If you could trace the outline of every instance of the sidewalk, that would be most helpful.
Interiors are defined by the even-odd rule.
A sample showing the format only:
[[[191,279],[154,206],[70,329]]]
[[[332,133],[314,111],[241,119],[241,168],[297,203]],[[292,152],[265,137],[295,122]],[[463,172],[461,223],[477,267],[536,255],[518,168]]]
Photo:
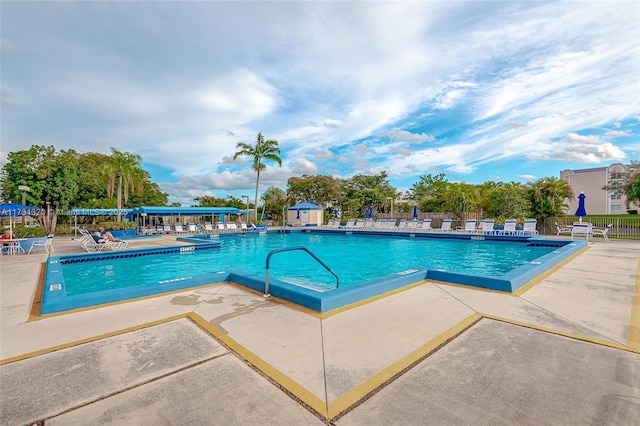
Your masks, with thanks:
[[[46,424],[325,424],[348,425],[428,424],[633,424],[640,416],[640,282],[638,276],[640,241],[613,241],[608,244],[599,242],[518,296],[428,281],[357,306],[320,316],[266,299],[229,283],[27,322],[44,255],[5,256],[1,259],[0,424],[30,424],[41,419]],[[56,255],[77,250],[72,240],[55,237]],[[175,238],[166,236],[137,243],[148,245],[177,244]]]

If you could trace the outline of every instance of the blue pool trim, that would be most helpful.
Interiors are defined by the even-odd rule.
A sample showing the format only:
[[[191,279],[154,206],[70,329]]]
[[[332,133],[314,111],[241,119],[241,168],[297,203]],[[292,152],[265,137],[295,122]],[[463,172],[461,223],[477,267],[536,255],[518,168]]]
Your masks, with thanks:
[[[186,288],[201,286],[226,281],[227,274],[204,274],[174,281],[166,282],[145,283],[136,286],[75,295],[67,295],[60,265],[66,263],[82,263],[102,260],[144,256],[214,249],[221,248],[221,242],[212,242],[205,244],[167,247],[150,249],[102,252],[52,257],[48,258],[40,314],[47,314],[82,308],[174,291]]]
[[[587,246],[585,241],[552,240],[519,236],[488,235],[483,237],[487,240],[502,240],[526,242],[531,245],[540,245],[556,247],[554,251],[499,277],[493,277],[420,267],[394,274],[384,276],[340,288],[321,291],[294,285],[275,279],[270,279],[269,293],[273,296],[319,312],[326,312],[425,280],[433,280],[507,292],[513,292]],[[219,248],[221,242],[190,237],[191,241],[195,240],[198,244],[160,248],[84,254],[49,258],[44,284],[41,314],[47,314],[137,298],[189,288],[231,281],[261,293],[265,287],[264,277],[239,271],[204,274],[164,283],[148,283],[130,287],[71,296],[66,295],[62,273],[59,266],[60,262],[87,262],[104,259],[110,259]],[[470,239],[477,236],[449,233],[445,234],[409,232],[377,232],[365,231],[364,234],[428,238],[447,238]],[[284,232],[352,232],[347,230],[287,230]]]

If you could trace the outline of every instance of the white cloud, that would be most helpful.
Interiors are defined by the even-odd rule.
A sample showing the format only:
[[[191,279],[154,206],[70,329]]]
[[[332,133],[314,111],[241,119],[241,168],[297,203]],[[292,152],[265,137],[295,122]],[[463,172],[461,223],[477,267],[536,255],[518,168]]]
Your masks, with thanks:
[[[432,142],[436,139],[433,135],[429,135],[424,133],[414,133],[406,131],[400,130],[402,131],[389,131],[384,134],[389,138],[416,144],[421,144],[425,142]]]

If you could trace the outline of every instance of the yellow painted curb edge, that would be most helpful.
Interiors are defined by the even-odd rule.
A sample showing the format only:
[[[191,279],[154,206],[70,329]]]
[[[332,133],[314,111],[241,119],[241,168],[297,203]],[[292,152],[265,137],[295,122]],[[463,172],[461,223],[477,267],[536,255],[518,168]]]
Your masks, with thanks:
[[[472,326],[483,317],[479,314],[473,314],[437,336],[408,355],[380,371],[351,390],[337,399],[329,405],[329,418],[333,418],[350,408],[359,401],[374,390],[412,366],[440,347],[448,342]]]

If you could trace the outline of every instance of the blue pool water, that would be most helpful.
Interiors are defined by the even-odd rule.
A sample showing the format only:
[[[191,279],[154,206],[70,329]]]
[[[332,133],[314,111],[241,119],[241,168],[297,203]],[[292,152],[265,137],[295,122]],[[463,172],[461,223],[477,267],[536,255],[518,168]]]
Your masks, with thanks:
[[[255,234],[223,238],[221,249],[180,252],[161,255],[126,258],[115,261],[109,259],[99,261],[61,264],[68,296],[102,290],[127,287],[139,284],[171,280],[179,280],[207,273],[221,273],[233,270],[240,270],[257,275],[265,276],[265,259],[270,251],[284,247],[303,246],[309,249],[339,276],[341,287],[422,266],[429,268],[492,276],[500,276],[553,251],[556,247],[530,246],[523,242],[485,241],[442,239],[391,238],[387,236],[372,236],[339,234],[297,233],[291,234],[274,233],[261,235]],[[331,288],[336,287],[336,278],[302,250],[274,254],[270,263],[270,277],[295,284]]]
[[[180,246],[49,257],[47,264],[40,313],[45,314],[71,310],[218,283],[231,282],[321,312],[325,312],[425,280],[453,283],[508,292],[513,292],[586,246],[584,241],[564,241],[512,236],[474,236],[455,234],[392,232],[354,232],[322,229],[285,232],[249,233],[245,236],[221,236],[220,241],[197,239]],[[307,253],[300,251],[277,253],[271,257],[268,286],[265,277],[265,261],[271,250],[300,246],[310,250],[340,277],[340,284]]]

